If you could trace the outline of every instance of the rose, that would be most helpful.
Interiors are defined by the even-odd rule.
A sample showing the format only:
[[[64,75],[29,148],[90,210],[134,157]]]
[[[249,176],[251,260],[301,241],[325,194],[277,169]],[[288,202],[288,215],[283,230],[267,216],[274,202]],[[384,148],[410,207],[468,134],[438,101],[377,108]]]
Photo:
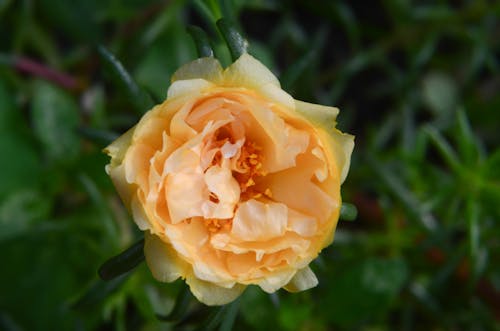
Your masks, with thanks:
[[[278,80],[266,67],[249,55],[245,54],[224,71],[215,58],[201,58],[182,67],[175,73],[165,101],[145,114],[139,123],[105,149],[112,161],[106,168],[122,199],[129,208],[138,227],[145,232],[144,256],[153,276],[160,281],[171,282],[180,277],[185,279],[192,292],[200,301],[210,305],[225,304],[237,298],[248,284],[257,284],[266,292],[273,292],[282,287],[290,291],[301,291],[317,285],[317,278],[307,265],[332,241],[341,206],[340,185],[347,175],[354,138],[335,129],[335,119],[339,109],[297,101],[281,89]]]

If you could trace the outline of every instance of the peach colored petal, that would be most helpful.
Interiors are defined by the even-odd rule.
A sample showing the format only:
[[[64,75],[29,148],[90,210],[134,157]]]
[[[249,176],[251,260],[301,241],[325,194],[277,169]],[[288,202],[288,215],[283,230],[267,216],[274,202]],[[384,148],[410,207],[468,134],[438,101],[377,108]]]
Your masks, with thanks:
[[[202,172],[195,169],[191,169],[178,173],[170,174],[167,178],[167,184],[166,197],[169,210],[170,220],[174,225],[186,219],[197,216],[203,216],[204,214],[202,207],[204,203],[208,198],[208,192],[205,185],[204,176]]]
[[[240,188],[238,182],[235,180],[229,167],[229,163],[227,160],[220,166],[213,166],[207,169],[204,176],[206,185],[209,191],[213,193],[219,200],[217,203],[207,204],[207,208],[211,208],[203,215],[207,218],[212,218],[225,219],[233,217],[234,213],[234,208],[240,197]]]
[[[317,220],[313,217],[299,212],[288,207],[288,229],[300,235],[301,236],[308,237],[316,235],[318,230]]]
[[[252,199],[239,204],[233,220],[231,235],[237,238],[247,241],[263,241],[278,237],[283,235],[286,229],[287,219],[287,206],[281,203],[264,203]]]

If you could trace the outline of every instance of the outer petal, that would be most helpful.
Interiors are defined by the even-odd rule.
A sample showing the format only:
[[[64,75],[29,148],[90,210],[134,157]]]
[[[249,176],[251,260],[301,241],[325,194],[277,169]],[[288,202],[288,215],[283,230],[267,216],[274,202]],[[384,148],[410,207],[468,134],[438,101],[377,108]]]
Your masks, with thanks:
[[[354,147],[354,136],[340,132],[339,130],[335,128],[336,122],[336,118],[339,112],[338,108],[313,104],[295,100],[295,105],[297,112],[312,122],[315,126],[319,127],[317,133],[328,151],[329,164],[337,164],[337,169],[339,169],[340,183],[344,181],[348,173],[352,151]]]
[[[321,141],[325,143],[326,156],[329,160],[329,165],[337,165],[337,169],[339,169],[340,183],[341,185],[347,176],[349,170],[350,164],[351,155],[354,147],[354,136],[340,132],[340,131],[336,129],[330,134],[322,130],[318,130],[318,136],[320,137]]]
[[[306,290],[317,286],[318,281],[314,273],[309,266],[298,271],[288,284],[284,287],[287,291],[292,292],[297,292]]]
[[[188,268],[187,263],[178,258],[176,253],[170,245],[161,240],[158,236],[145,232],[145,242],[144,251],[147,265],[156,279],[162,282],[172,282],[180,277],[184,277]]]
[[[134,126],[104,149],[103,151],[111,157],[110,167],[114,167],[122,163],[125,156],[127,150],[130,146],[135,129],[135,126]],[[105,170],[109,173],[108,166]]]
[[[190,287],[192,293],[199,301],[204,303],[207,305],[223,305],[231,302],[235,300],[245,290],[246,286],[240,284],[236,284],[231,288],[221,287],[215,284],[209,282],[203,281],[193,276],[186,277],[186,282]]]
[[[223,70],[218,60],[212,57],[206,57],[204,58],[200,58],[189,63],[184,65],[175,72],[172,77],[171,81],[173,82],[181,80],[189,80],[199,78],[209,81],[214,82],[220,82],[222,79],[222,74]]]
[[[224,71],[223,81],[222,84],[226,86],[243,87],[255,88],[259,89],[263,86],[269,84],[280,87],[280,83],[274,74],[265,66],[263,64],[247,53],[245,53]]]
[[[296,273],[296,270],[292,269],[287,269],[282,271],[274,273],[275,274],[265,276],[263,279],[258,282],[258,284],[264,291],[268,293],[272,293],[289,283]]]
[[[339,112],[338,108],[309,103],[297,100],[295,100],[295,110],[310,121],[317,126],[321,126],[328,130],[328,129],[333,130],[336,124],[336,118]]]

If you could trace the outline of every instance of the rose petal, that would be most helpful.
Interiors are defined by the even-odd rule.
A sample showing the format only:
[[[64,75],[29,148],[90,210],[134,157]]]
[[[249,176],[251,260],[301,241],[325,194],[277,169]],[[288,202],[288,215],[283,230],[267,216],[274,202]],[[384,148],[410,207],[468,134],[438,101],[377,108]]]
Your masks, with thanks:
[[[312,270],[308,266],[298,271],[291,280],[284,288],[290,292],[297,292],[306,290],[317,286],[318,282],[317,278]]]
[[[234,217],[231,233],[235,237],[249,241],[261,241],[271,239],[283,235],[286,229],[287,219],[287,206],[280,203],[263,203],[253,199],[239,204],[238,209]]]
[[[184,277],[188,266],[185,262],[178,258],[177,255],[170,245],[162,241],[158,236],[145,232],[145,242],[144,251],[146,262],[154,277],[161,282],[171,282],[180,277]]]
[[[223,84],[225,86],[247,87],[252,88],[257,88],[269,84],[279,87],[280,83],[274,74],[265,66],[263,64],[247,53],[244,54],[232,64],[224,71]]]
[[[185,80],[202,79],[212,82],[220,82],[222,79],[222,75],[223,69],[218,60],[212,57],[203,57],[195,60],[183,66],[176,71],[173,75],[171,80],[173,84],[177,81]]]
[[[288,228],[298,234],[305,237],[316,235],[318,230],[317,221],[314,217],[301,213],[293,209],[289,208],[288,211]]]
[[[167,188],[166,193],[167,203],[169,210],[170,220],[172,224],[176,224],[186,219],[196,216],[202,216],[204,215],[202,207],[204,203],[208,198],[208,192],[205,185],[205,183],[203,172],[190,169],[180,173],[170,174],[167,178]]]
[[[295,269],[286,269],[281,271],[273,273],[269,275],[265,275],[257,284],[267,293],[272,293],[289,283],[293,276],[295,275],[296,271]]]
[[[228,288],[222,287],[212,283],[201,280],[192,275],[186,278],[186,282],[189,286],[192,293],[199,301],[207,305],[223,305],[231,302],[235,300],[245,290],[246,286],[239,284],[235,284],[232,288]]]

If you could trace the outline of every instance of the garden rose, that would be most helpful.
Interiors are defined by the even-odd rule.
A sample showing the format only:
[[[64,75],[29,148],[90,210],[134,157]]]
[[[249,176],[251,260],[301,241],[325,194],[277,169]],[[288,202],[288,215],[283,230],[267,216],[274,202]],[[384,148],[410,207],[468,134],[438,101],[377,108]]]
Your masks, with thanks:
[[[105,149],[112,159],[106,169],[140,229],[145,231],[144,251],[147,263],[154,277],[163,282],[171,282],[180,277],[186,280],[193,294],[202,302],[209,305],[225,304],[237,298],[249,283],[257,285],[267,292],[274,292],[282,287],[290,291],[301,291],[317,285],[317,278],[308,266],[321,250],[332,242],[341,204],[340,186],[347,175],[354,138],[335,129],[335,119],[339,109],[297,101],[281,89],[278,80],[266,67],[247,53],[224,70],[215,58],[200,58],[180,68],[173,76],[166,100],[145,114],[139,123]]]

